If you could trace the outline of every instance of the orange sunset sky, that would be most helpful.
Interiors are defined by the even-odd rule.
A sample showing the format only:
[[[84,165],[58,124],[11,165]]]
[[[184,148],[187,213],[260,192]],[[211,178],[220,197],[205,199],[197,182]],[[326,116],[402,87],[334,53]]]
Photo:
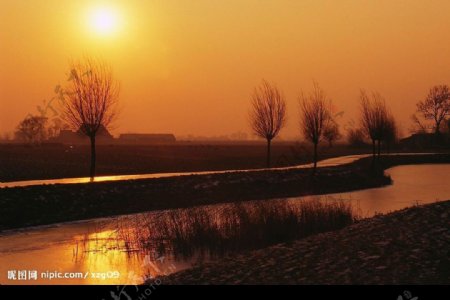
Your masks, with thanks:
[[[222,135],[239,131],[250,132],[247,120],[250,96],[253,88],[263,78],[276,83],[284,91],[288,104],[288,124],[281,135],[285,138],[299,137],[297,96],[301,90],[311,90],[313,80],[317,81],[334,102],[338,110],[345,111],[340,124],[357,119],[359,89],[378,90],[387,100],[400,124],[403,134],[407,134],[411,124],[410,115],[415,111],[415,103],[423,98],[432,84],[450,84],[450,1],[446,0],[371,0],[308,1],[264,0],[161,0],[93,1],[79,0],[0,0],[0,133],[13,132],[19,121],[29,113],[38,113],[36,107],[53,96],[54,86],[65,83],[69,60],[79,58],[86,54],[101,57],[113,66],[115,76],[121,83],[121,116],[115,125],[114,134],[129,132],[169,132],[179,135]]]

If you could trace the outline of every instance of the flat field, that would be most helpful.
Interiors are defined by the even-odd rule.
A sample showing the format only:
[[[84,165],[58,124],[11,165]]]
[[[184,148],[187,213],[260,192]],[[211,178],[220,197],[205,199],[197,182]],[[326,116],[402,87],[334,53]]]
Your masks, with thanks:
[[[266,147],[264,143],[179,143],[167,145],[97,145],[97,175],[143,174],[148,173],[195,171],[224,170],[229,169],[247,169],[262,168],[266,166]],[[0,182],[22,180],[64,178],[69,177],[85,177],[89,175],[90,149],[88,145],[73,146],[58,144],[45,144],[38,146],[11,144],[2,144],[0,148]],[[312,152],[310,147],[292,142],[281,142],[272,144],[272,166],[285,166],[312,162]],[[352,154],[370,153],[370,148],[362,149],[355,149],[340,145],[330,147],[323,145],[320,150],[319,159]]]

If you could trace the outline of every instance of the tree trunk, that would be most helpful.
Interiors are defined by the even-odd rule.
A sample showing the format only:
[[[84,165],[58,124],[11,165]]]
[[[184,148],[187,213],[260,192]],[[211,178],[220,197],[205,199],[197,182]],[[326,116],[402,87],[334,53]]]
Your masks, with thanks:
[[[378,143],[378,160],[380,158],[381,150],[381,141],[379,138]]]
[[[440,145],[442,141],[441,138],[442,138],[440,130],[440,123],[438,122],[436,122],[436,125],[434,137],[435,143],[436,145]]]
[[[317,154],[318,143],[314,143],[314,159],[313,157],[314,163],[314,173],[317,167],[318,153]]]
[[[95,175],[96,159],[96,150],[95,139],[95,135],[91,135],[93,136],[90,136],[91,150],[91,158],[90,171],[90,175],[91,179],[94,179]]]
[[[376,149],[375,140],[372,140],[373,152],[373,159],[375,159],[376,155]]]
[[[271,166],[271,139],[267,139],[267,168],[270,168]]]
[[[440,122],[436,121],[435,122],[435,135],[438,136],[440,135]]]

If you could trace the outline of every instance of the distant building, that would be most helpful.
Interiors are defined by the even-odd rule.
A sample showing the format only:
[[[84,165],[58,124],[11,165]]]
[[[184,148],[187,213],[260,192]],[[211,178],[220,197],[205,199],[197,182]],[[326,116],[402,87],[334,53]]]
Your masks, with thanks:
[[[88,138],[87,137],[80,134],[71,130],[61,130],[58,136],[49,139],[49,142],[56,142],[66,144],[76,144],[83,143],[85,138],[86,139]]]
[[[103,125],[100,125],[96,135],[96,141],[106,142],[110,142],[114,140],[114,138],[109,132]],[[81,127],[77,132],[78,135],[85,136],[85,137],[87,136],[83,133]]]
[[[131,144],[151,144],[168,143],[172,143],[176,142],[176,137],[172,134],[143,134],[131,133],[129,134],[121,134],[119,137],[118,142],[122,143]]]
[[[97,132],[96,137],[96,142],[99,144],[123,144],[136,145],[159,144],[163,144],[172,143],[176,142],[176,137],[172,134],[140,134],[136,133],[122,134],[118,138],[114,138],[104,126],[101,126]],[[49,139],[48,142],[54,143],[71,144],[86,144],[90,143],[89,137],[82,132],[81,128],[75,132],[71,130],[61,130],[58,136]]]
[[[53,138],[49,139],[49,142],[59,143],[66,144],[85,144],[90,143],[89,137],[83,133],[80,128],[77,132],[70,130],[61,130],[58,136]],[[113,137],[105,127],[101,125],[97,132],[96,137],[96,142],[101,144],[104,143],[113,143],[115,139]]]

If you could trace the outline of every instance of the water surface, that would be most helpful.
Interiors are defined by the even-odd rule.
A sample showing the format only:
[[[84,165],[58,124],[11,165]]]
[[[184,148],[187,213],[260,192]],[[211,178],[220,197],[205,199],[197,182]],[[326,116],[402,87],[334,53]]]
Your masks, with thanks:
[[[145,253],[137,251],[124,251],[123,247],[117,239],[116,230],[118,226],[130,226],[136,218],[150,218],[159,216],[165,212],[153,212],[144,214],[140,214],[75,222],[17,230],[5,231],[0,234],[0,284],[128,284],[139,283],[146,274],[156,275],[167,274],[189,268],[206,257],[196,257],[188,259],[176,259],[170,255],[161,255],[157,250]],[[450,199],[450,185],[448,179],[450,172],[450,165],[407,165],[392,168],[387,170],[394,180],[393,185],[384,187],[337,194],[329,194],[329,196],[350,201],[358,208],[363,216],[369,217],[377,213],[385,213],[417,204],[423,204]],[[9,270],[35,270],[39,272],[79,272],[83,278],[61,279],[44,279],[40,278],[36,281],[13,281],[6,279]],[[293,203],[313,198],[314,196],[287,198]],[[219,208],[220,204],[208,206],[213,209]],[[286,201],[282,200],[261,200],[264,201]]]

